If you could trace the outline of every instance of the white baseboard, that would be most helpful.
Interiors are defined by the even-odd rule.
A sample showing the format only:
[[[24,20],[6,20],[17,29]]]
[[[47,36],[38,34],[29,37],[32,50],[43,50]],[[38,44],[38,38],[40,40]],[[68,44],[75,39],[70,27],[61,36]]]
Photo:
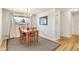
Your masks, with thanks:
[[[79,37],[79,34],[71,34],[74,35],[78,35]]]
[[[47,39],[52,41],[56,41],[55,38],[53,38],[43,35],[39,34],[39,36]]]
[[[70,38],[72,35],[60,35],[62,36]]]

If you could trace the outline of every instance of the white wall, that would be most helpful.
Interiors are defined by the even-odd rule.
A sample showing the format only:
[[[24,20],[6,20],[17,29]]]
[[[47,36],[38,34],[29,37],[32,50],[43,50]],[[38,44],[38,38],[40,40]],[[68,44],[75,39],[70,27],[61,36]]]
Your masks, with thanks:
[[[68,10],[64,10],[66,11],[61,11],[61,18],[60,22],[61,20],[60,25],[61,29],[60,27],[61,30],[60,31],[61,36],[63,36],[70,37],[72,34],[72,25],[71,12]]]
[[[31,19],[32,26],[37,27],[37,22],[36,15],[33,15]]]
[[[2,9],[0,7],[0,40],[3,38],[1,37],[2,35]]]
[[[59,9],[55,9],[55,39],[60,39],[60,10]]]
[[[2,8],[0,8],[0,46],[2,43]]]
[[[41,36],[53,41],[54,40],[55,42],[55,9],[52,9],[41,13],[37,15],[37,22],[38,24],[37,23],[38,27],[40,36]],[[41,16],[48,16],[48,25],[39,25],[39,17],[43,17]]]
[[[6,36],[6,40],[9,36],[9,34],[10,22],[12,20],[12,16],[10,12],[10,11],[3,9],[2,12],[3,13],[2,18],[2,37],[5,38]]]

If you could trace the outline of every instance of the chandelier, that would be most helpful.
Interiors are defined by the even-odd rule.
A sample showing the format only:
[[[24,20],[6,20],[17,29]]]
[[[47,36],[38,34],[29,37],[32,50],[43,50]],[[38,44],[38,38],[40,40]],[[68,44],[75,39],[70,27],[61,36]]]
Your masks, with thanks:
[[[24,13],[25,17],[30,18],[32,16],[32,12],[31,12],[30,8],[27,8],[26,13]]]

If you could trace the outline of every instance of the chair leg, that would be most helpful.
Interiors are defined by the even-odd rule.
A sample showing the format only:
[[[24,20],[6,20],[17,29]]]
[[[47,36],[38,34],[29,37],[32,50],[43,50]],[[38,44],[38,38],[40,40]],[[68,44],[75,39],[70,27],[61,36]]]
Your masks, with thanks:
[[[21,36],[19,40],[20,42],[22,45],[22,40]]]
[[[38,44],[38,37],[36,37],[36,41]]]
[[[37,31],[37,35],[36,38],[38,44],[38,33]]]
[[[38,39],[36,39],[37,41],[38,44]]]

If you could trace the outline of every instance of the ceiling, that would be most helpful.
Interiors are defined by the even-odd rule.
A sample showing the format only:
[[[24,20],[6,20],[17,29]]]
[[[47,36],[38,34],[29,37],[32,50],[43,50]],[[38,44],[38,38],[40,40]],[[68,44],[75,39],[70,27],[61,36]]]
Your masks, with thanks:
[[[37,14],[38,14],[48,10],[53,9],[54,8],[30,8],[30,9],[33,15],[34,13],[34,15]],[[27,8],[4,8],[11,11],[18,12],[26,13],[27,12]],[[77,8],[59,8],[60,10],[65,12],[66,11],[71,11],[73,13],[71,14],[79,13],[79,9]]]
[[[37,14],[51,9],[53,8],[30,8],[30,9],[32,13],[33,14]],[[22,13],[27,12],[27,8],[4,8],[11,11],[20,12],[24,12]]]

